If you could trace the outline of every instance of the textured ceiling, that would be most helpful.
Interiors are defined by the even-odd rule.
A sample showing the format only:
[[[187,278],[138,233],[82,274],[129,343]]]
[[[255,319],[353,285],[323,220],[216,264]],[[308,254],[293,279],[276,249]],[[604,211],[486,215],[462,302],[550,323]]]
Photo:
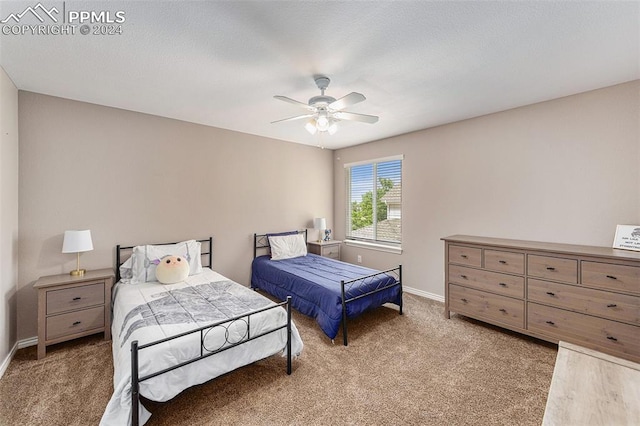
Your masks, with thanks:
[[[124,11],[121,35],[67,35],[0,35],[0,63],[19,89],[157,115],[304,144],[340,148],[603,87],[640,78],[640,2],[522,1],[518,2],[326,1],[105,2],[41,1],[46,8],[56,7],[60,11]],[[342,122],[336,135],[311,136],[303,129],[304,121],[269,124],[276,120],[300,114],[298,107],[272,98],[279,94],[304,102],[319,93],[312,78],[320,73],[332,79],[326,94],[338,98],[352,91],[363,93],[368,99],[346,110],[381,117],[377,124]],[[0,21],[38,3],[34,2],[0,2]],[[26,13],[19,24],[39,23]]]

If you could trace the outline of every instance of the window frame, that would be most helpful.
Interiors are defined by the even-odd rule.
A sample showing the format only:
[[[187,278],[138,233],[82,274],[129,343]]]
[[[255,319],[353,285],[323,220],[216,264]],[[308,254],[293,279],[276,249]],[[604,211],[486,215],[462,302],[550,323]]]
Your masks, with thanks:
[[[377,240],[377,208],[372,208],[372,216],[374,235],[373,239],[357,237],[351,236],[351,195],[352,191],[351,168],[366,165],[372,165],[373,169],[372,202],[373,206],[377,206],[377,199],[378,179],[377,170],[378,164],[393,161],[400,161],[400,183],[402,186],[402,171],[404,159],[403,154],[378,158],[348,163],[344,163],[345,175],[345,199],[346,203],[345,210],[345,217],[346,221],[345,232],[345,239],[344,243],[348,246],[354,246],[388,252],[402,254],[402,213],[400,217],[401,224],[400,241],[396,242],[381,240]],[[400,212],[402,211],[402,191],[401,193]]]

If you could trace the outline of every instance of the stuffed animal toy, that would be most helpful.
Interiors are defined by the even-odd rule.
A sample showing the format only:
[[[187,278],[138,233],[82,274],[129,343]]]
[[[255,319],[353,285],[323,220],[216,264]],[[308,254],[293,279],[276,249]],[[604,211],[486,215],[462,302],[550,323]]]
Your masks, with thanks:
[[[174,256],[170,255],[162,258],[159,262],[156,269],[156,276],[158,281],[163,284],[171,284],[183,281],[188,277],[190,269],[188,261],[184,258],[180,256]]]

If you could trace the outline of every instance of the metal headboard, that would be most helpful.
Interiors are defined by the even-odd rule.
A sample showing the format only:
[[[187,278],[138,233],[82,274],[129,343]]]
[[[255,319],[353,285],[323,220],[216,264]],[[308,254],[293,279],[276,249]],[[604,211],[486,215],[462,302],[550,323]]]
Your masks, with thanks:
[[[213,237],[210,237],[206,239],[195,240],[201,243],[201,248],[202,266],[212,268],[212,257],[213,247],[212,243]],[[116,245],[116,282],[120,281],[120,266],[130,257],[130,253],[123,261],[123,252],[132,251],[135,246],[126,246]],[[164,243],[158,243],[152,245],[169,245],[176,244],[179,242],[168,242]]]
[[[254,234],[253,254],[253,258],[256,258],[258,249],[264,249],[269,250],[270,248],[268,237],[270,235],[286,234],[290,232],[281,232],[283,233],[278,233]],[[304,233],[305,241],[306,243],[307,239],[307,229],[303,229],[305,230],[290,231],[291,233],[296,232],[299,234]]]

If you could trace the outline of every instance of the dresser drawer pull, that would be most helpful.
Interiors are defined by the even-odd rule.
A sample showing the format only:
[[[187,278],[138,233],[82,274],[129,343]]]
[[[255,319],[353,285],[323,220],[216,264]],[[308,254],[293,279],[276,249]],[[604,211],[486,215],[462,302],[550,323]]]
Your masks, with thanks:
[[[556,324],[552,321],[549,320],[545,322],[550,325],[554,325]]]
[[[82,298],[78,296],[79,297],[75,297],[71,300],[76,301],[81,300]]]
[[[460,300],[464,303],[468,303],[468,300],[465,298],[461,298]]]
[[[465,259],[469,258],[468,257],[467,255],[462,254],[461,257]]]
[[[617,341],[618,339],[612,336],[607,336],[607,338],[608,340]]]
[[[460,278],[467,279],[467,276],[463,274],[459,276],[462,277]]]
[[[606,277],[610,279],[617,280],[617,277],[615,276],[610,275],[606,275]]]
[[[553,267],[546,267],[547,270],[551,271],[555,271],[555,268]]]
[[[508,263],[504,260],[499,260],[499,263],[502,264],[506,264]]]
[[[555,293],[553,292],[546,292],[546,294],[551,296],[555,296]]]
[[[501,283],[503,282],[499,283],[499,285],[503,287],[507,287],[507,284],[505,283]]]
[[[608,304],[607,307],[610,308],[617,307],[617,304]]]
[[[75,326],[81,324],[81,321],[76,321],[71,325]]]
[[[502,308],[498,310],[501,312],[506,313],[507,312],[506,309]]]

